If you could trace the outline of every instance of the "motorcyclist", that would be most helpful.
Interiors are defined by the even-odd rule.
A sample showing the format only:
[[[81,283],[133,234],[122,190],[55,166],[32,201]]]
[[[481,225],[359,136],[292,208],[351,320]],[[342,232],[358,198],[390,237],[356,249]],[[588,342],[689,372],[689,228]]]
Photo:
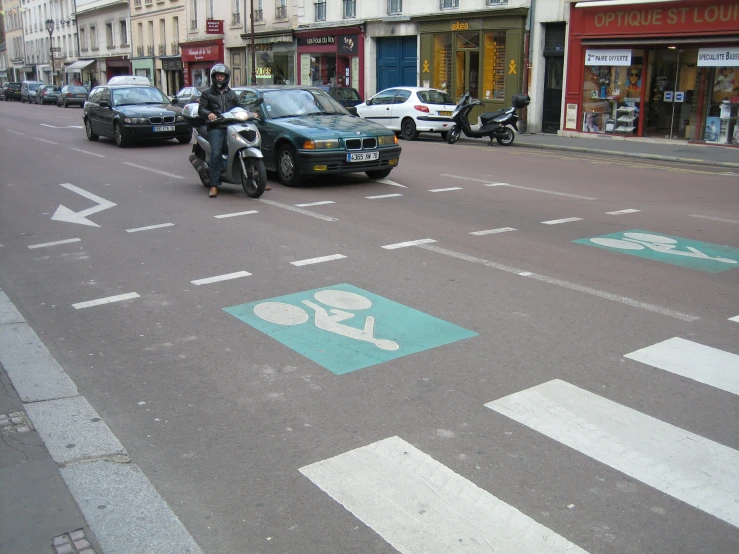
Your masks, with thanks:
[[[199,102],[198,114],[203,118],[212,121],[222,114],[240,105],[238,94],[229,87],[231,71],[224,63],[217,63],[211,68],[210,77],[211,86],[202,92]],[[227,132],[225,127],[213,126],[208,128],[207,138],[210,145],[211,152],[209,164],[209,175],[211,187],[208,195],[212,198],[217,197],[219,187],[221,183],[222,154]]]

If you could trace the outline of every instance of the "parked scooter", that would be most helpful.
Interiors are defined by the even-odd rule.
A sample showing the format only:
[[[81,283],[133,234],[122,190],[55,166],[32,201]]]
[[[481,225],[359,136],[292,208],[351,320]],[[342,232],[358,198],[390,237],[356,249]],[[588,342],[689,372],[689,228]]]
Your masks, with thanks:
[[[211,148],[207,138],[208,127],[217,126],[228,127],[223,152],[223,165],[221,179],[223,183],[241,184],[246,195],[252,198],[258,198],[264,193],[267,182],[266,170],[261,149],[261,136],[256,126],[248,120],[253,119],[253,113],[241,107],[236,107],[218,116],[215,120],[206,123],[198,114],[199,103],[192,103],[185,106],[182,113],[185,119],[195,130],[196,141],[189,159],[199,175],[203,186],[210,187],[209,168]],[[260,97],[252,106],[256,107],[264,101]]]
[[[477,138],[489,137],[491,146],[494,138],[500,145],[507,146],[513,144],[515,137],[515,132],[518,132],[517,123],[519,118],[516,109],[525,107],[530,103],[530,96],[523,94],[517,94],[512,97],[512,107],[494,112],[483,113],[480,117],[481,123],[479,129],[473,130],[469,123],[469,113],[474,107],[485,104],[479,100],[472,100],[469,93],[464,94],[451,116],[455,125],[447,134],[446,139],[449,144],[454,144],[463,132],[466,137]]]

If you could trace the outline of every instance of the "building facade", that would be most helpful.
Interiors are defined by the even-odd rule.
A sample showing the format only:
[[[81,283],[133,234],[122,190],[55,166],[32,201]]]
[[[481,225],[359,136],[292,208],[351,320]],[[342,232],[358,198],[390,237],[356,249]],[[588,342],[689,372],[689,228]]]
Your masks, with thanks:
[[[23,70],[26,63],[25,46],[22,9],[20,0],[2,0],[2,7],[4,14],[3,23],[4,21],[6,52],[6,81],[18,81],[22,80]]]
[[[585,1],[571,4],[564,128],[567,134],[591,133],[678,140],[701,141],[718,144],[739,144],[739,126],[736,121],[739,103],[739,4],[735,0],[687,0],[649,4],[624,2],[619,5],[594,6]]]
[[[77,31],[74,4],[74,0],[20,0],[24,48],[24,64],[19,69],[20,79],[35,79],[49,83],[54,82],[58,84],[65,81],[64,66],[76,60],[78,54],[77,41]],[[51,36],[47,28],[47,22],[51,22]],[[52,69],[52,53],[54,65]]]

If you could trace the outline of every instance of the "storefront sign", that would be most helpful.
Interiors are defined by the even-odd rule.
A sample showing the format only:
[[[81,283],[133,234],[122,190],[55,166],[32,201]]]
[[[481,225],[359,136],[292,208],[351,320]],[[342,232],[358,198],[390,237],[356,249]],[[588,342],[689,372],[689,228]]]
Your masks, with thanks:
[[[699,48],[697,66],[710,67],[739,66],[739,47],[722,47],[720,48]]]
[[[359,42],[358,35],[349,35],[345,36],[339,37],[339,43],[337,49],[338,54],[353,55],[358,55],[359,51]]]
[[[685,92],[683,91],[676,91],[675,94],[675,102],[684,102],[685,100]]]
[[[203,61],[218,60],[219,56],[219,48],[215,46],[202,46],[198,47],[186,47],[182,48],[182,57],[183,61],[191,62],[196,61]]]
[[[223,34],[223,20],[206,19],[206,34]]]
[[[270,67],[258,67],[255,69],[255,73],[258,78],[270,78],[272,75],[272,68]]]
[[[451,24],[451,30],[454,31],[461,31],[468,30],[470,26],[468,22],[462,22],[458,21]]]
[[[320,36],[316,37],[298,37],[298,45],[301,46],[328,45],[332,45],[336,42],[334,36]]]
[[[621,9],[617,6],[610,9],[582,8],[585,12],[585,29],[588,34],[600,33],[617,34],[644,34],[649,33],[666,34],[683,31],[705,31],[711,34],[722,32],[736,32],[739,24],[739,3],[734,0],[715,0],[709,3],[704,1],[693,0],[686,2],[680,2],[681,6],[668,8],[657,4],[641,9]]]
[[[575,129],[577,126],[577,114],[578,108],[577,104],[572,104],[568,103],[566,107],[566,121],[565,128]]]
[[[261,51],[272,51],[273,49],[273,44],[271,43],[256,43],[254,46],[254,51],[258,52]],[[248,51],[252,51],[252,45],[247,43],[247,47]]]
[[[673,102],[673,92],[671,91],[665,91],[663,95],[663,100],[666,102]]]
[[[183,63],[181,58],[176,58],[172,59],[162,59],[162,69],[166,71],[177,71],[183,69]]]
[[[590,66],[631,66],[631,49],[601,49],[595,50],[587,49],[585,55],[585,65]]]

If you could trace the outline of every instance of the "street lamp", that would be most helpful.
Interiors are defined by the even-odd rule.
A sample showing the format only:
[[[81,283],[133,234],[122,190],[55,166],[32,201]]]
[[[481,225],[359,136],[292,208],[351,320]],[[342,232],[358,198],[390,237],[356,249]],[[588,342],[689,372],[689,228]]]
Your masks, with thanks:
[[[50,44],[50,78],[51,84],[55,84],[54,81],[54,71],[53,48],[53,44],[52,37],[55,27],[55,22],[51,19],[47,19],[45,23],[48,34],[49,32]]]

